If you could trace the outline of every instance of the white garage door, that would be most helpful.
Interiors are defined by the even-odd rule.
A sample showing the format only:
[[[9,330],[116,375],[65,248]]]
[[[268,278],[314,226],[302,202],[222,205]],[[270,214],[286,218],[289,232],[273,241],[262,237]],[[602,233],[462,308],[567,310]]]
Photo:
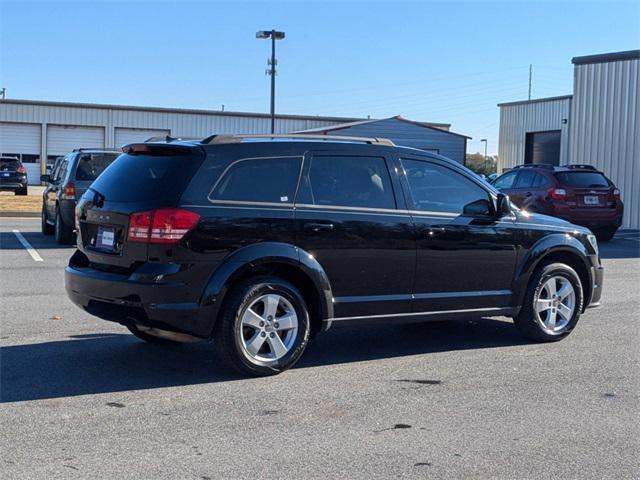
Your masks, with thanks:
[[[170,135],[170,130],[156,129],[139,129],[119,128],[115,128],[115,140],[114,145],[118,148],[131,143],[142,142],[152,137],[162,137]]]
[[[39,184],[41,172],[39,159],[41,147],[41,126],[38,124],[32,124],[10,123],[0,122],[0,153],[16,154],[20,156],[27,171],[29,184]],[[38,156],[38,161],[33,157]]]
[[[103,127],[89,127],[67,126],[49,125],[47,128],[47,155],[63,155],[77,148],[104,148],[105,133]]]

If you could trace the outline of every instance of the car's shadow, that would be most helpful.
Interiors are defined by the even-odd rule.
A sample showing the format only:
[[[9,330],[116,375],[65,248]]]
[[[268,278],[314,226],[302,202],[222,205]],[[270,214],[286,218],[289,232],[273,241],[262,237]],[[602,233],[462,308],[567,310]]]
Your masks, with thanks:
[[[63,341],[7,346],[0,350],[0,401],[11,402],[133,390],[232,381],[241,378],[225,370],[216,363],[212,345],[208,343],[164,347],[145,344],[128,334],[74,335]],[[510,321],[493,319],[474,320],[394,326],[380,326],[336,328],[320,336],[310,344],[302,359],[295,369],[454,350],[489,348],[525,344]]]

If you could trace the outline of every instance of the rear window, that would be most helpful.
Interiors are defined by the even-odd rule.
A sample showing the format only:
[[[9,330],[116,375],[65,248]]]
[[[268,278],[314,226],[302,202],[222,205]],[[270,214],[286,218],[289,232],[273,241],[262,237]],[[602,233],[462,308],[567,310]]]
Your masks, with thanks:
[[[1,158],[0,161],[0,168],[12,169],[17,169],[20,165],[20,164],[19,160],[11,158]]]
[[[118,157],[118,153],[94,153],[90,154],[81,154],[76,168],[76,180],[81,181],[93,181]]]
[[[555,174],[558,181],[564,185],[575,187],[593,188],[598,187],[609,187],[609,184],[606,178],[602,173],[594,172],[559,172]]]
[[[200,165],[204,157],[200,152],[195,151],[191,154],[171,155],[138,155],[122,154],[103,171],[92,185],[91,189],[105,196],[106,200],[112,202],[135,202],[149,200],[156,200],[160,203],[178,201],[185,187]]]

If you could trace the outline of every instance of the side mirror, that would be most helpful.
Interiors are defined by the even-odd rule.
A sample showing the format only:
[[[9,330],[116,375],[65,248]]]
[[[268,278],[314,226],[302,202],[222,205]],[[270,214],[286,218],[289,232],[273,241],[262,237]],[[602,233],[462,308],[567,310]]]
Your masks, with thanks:
[[[498,193],[496,203],[496,216],[501,218],[510,214],[511,212],[510,201],[508,196],[502,193]]]
[[[51,175],[49,174],[42,174],[40,178],[41,182],[48,183],[50,183],[51,179]]]

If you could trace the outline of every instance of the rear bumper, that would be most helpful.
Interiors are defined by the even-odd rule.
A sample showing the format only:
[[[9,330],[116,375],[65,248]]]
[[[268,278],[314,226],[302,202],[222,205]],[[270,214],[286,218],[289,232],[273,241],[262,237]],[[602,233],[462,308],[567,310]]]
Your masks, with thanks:
[[[129,276],[103,272],[87,267],[79,267],[70,265],[65,268],[65,286],[67,294],[74,303],[89,313],[102,319],[123,324],[135,323],[205,338],[210,336],[215,314],[210,307],[202,307],[199,303],[199,292],[194,291],[193,286],[178,282],[166,283],[159,283],[148,280],[141,281],[133,279],[134,275]]]
[[[592,229],[606,227],[619,227],[622,222],[623,211],[621,207],[605,209],[604,208],[592,209],[583,208],[579,209],[556,205],[551,215],[561,218],[571,223]]]
[[[13,190],[21,188],[26,188],[28,184],[26,177],[23,181],[13,180],[8,180],[0,181],[0,190]]]

